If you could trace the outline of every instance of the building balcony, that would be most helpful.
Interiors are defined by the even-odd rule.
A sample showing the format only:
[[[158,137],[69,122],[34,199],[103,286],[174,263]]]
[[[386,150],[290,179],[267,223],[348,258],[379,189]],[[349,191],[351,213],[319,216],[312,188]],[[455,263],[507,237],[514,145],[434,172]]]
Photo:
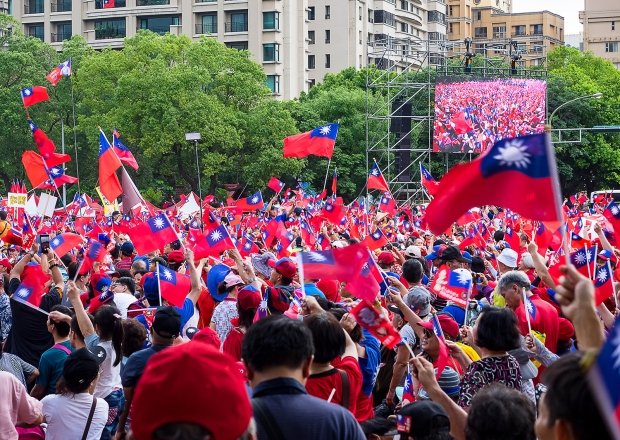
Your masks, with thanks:
[[[61,1],[52,2],[51,5],[51,12],[53,13],[66,12],[71,12],[72,10],[72,2],[69,0],[59,0]]]
[[[170,4],[170,0],[136,0],[136,6],[149,6],[164,5],[168,5]]]
[[[225,32],[229,33],[234,32],[247,32],[248,30],[248,23],[249,22],[246,21],[242,22],[226,22],[225,25]]]
[[[95,29],[95,39],[97,40],[120,39],[125,38],[126,34],[126,30],[123,28],[107,28],[99,28]]]
[[[198,34],[217,34],[217,26],[212,23],[199,23],[195,25],[195,33]]]
[[[51,36],[51,42],[54,43],[58,43],[62,42],[71,38],[73,36],[69,33],[52,33]]]
[[[24,13],[25,15],[32,14],[43,14],[44,12],[44,7],[42,2],[34,2],[30,3],[25,3],[24,6]]]
[[[395,12],[395,16],[402,20],[403,19],[413,22],[416,26],[422,26],[423,18],[419,15],[414,12],[402,9],[400,9],[397,7]]]

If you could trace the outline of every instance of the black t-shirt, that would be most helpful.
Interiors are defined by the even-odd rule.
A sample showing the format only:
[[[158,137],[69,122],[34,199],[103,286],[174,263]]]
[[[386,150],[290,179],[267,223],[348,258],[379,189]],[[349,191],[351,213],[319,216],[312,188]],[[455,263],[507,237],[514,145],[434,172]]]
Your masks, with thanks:
[[[11,298],[10,302],[12,314],[12,327],[6,342],[5,351],[15,355],[32,365],[38,365],[40,357],[43,352],[51,347],[54,343],[52,335],[47,331],[47,315],[33,308]],[[60,304],[61,300],[59,289],[53,288],[50,292],[43,295],[40,308],[48,313],[54,305]],[[9,283],[8,288],[8,294],[11,295],[16,291],[20,283],[19,278],[12,278]]]

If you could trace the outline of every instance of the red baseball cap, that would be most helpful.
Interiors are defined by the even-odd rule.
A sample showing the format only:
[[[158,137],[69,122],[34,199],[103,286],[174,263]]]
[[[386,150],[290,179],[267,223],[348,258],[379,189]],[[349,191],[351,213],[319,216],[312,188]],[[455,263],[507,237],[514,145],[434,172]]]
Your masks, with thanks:
[[[0,266],[2,266],[6,268],[9,273],[12,268],[12,266],[7,258],[2,258],[4,259],[0,259]]]
[[[209,344],[219,350],[221,346],[221,341],[217,332],[209,327],[204,327],[191,338],[191,342],[198,342],[203,343],[209,345]]]
[[[396,261],[394,256],[391,252],[385,251],[384,251],[379,254],[377,261],[382,264],[391,265],[395,263]]]
[[[297,272],[297,267],[294,262],[289,259],[285,257],[280,259],[276,261],[270,260],[268,261],[268,265],[273,268],[279,273],[283,276],[290,279],[294,278]]]
[[[237,363],[229,356],[206,344],[187,343],[168,348],[152,356],[136,388],[131,411],[133,436],[138,440],[150,440],[157,429],[169,423],[187,423],[196,424],[205,428],[218,440],[236,440],[247,430],[252,417],[252,410],[243,376],[240,372]]]
[[[247,285],[240,290],[237,295],[239,307],[242,310],[258,309],[262,298],[257,289],[250,285]]]
[[[437,317],[439,321],[440,326],[444,334],[454,339],[458,338],[459,332],[459,328],[458,324],[452,317],[447,314],[438,314]],[[429,330],[433,330],[433,325],[431,321],[425,321],[417,323],[422,327]]]

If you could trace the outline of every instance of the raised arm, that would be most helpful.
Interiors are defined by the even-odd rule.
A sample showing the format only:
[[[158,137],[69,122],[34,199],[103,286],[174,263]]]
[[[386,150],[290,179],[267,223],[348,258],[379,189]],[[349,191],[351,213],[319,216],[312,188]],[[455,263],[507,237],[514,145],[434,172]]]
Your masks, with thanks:
[[[15,278],[20,279],[21,275],[23,272],[27,264],[33,261],[35,255],[38,250],[38,244],[34,243],[31,248],[13,267],[10,272],[10,280]]]
[[[196,304],[202,291],[202,287],[200,281],[200,276],[198,271],[195,266],[194,255],[192,251],[186,248],[185,251],[185,258],[187,265],[189,269],[189,273],[191,285],[191,289],[187,297],[192,301],[194,305]]]
[[[71,304],[74,309],[75,315],[77,319],[78,325],[82,334],[85,338],[95,333],[94,327],[84,308],[82,303],[80,299],[80,292],[79,290],[73,281],[68,281],[68,297]]]
[[[538,248],[535,242],[531,241],[528,245],[528,251],[531,255],[534,266],[536,273],[545,284],[555,290],[556,285],[553,279],[550,275],[542,256],[538,252]]]

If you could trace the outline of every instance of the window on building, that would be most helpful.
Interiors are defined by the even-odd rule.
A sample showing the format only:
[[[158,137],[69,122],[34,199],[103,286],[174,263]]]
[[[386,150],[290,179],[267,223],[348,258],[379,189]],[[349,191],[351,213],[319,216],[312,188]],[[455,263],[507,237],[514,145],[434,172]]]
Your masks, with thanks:
[[[506,27],[504,26],[493,26],[493,38],[505,38],[506,36]]]
[[[33,14],[44,13],[44,1],[42,0],[27,0],[24,4],[24,14]]]
[[[331,66],[331,58],[330,54],[326,54],[325,57],[325,68],[330,68]]]
[[[363,9],[360,5],[358,13],[358,18],[360,21],[363,20]]]
[[[605,45],[605,52],[610,53],[614,52],[618,52],[618,42],[606,42]]]
[[[474,30],[474,37],[477,38],[487,38],[487,27],[476,27]]]
[[[536,25],[531,25],[531,31],[533,35],[542,35],[543,33],[543,25],[541,24],[534,24]]]
[[[276,11],[271,11],[269,12],[263,12],[263,29],[268,30],[279,30],[279,19],[280,13]]]
[[[316,80],[314,79],[310,79],[308,80],[309,88],[311,88],[316,85]]]
[[[239,50],[248,50],[248,42],[246,41],[242,41],[238,42],[229,42],[225,45],[229,48]]]
[[[308,55],[308,69],[315,69],[316,65],[315,60],[315,55]]]
[[[269,88],[273,94],[280,94],[280,76],[278,75],[267,75],[266,79],[266,83]]]
[[[358,38],[359,44],[363,44],[363,33],[360,29],[358,32]]]
[[[482,12],[480,11],[474,11],[474,19],[479,21],[482,20]]]
[[[385,24],[394,27],[395,25],[395,21],[394,14],[387,11],[381,10],[375,10],[374,13],[374,23],[383,24]]]
[[[408,10],[408,8],[407,1],[405,0],[401,0],[400,3],[400,9],[404,10]]]
[[[239,11],[231,12],[228,18],[229,20],[226,24],[226,32],[248,32],[248,19],[247,10],[243,11]]]
[[[51,2],[51,11],[52,13],[57,12],[67,12],[72,11],[72,4],[71,0],[57,0]]]
[[[368,9],[368,19],[369,23],[374,23],[374,11],[372,9]]]
[[[70,21],[65,22],[58,22],[54,23],[55,32],[51,34],[51,42],[61,42],[68,39],[72,37],[72,25]]]
[[[96,20],[94,24],[95,32],[95,39],[99,40],[104,39],[125,38],[126,34],[126,23],[125,18],[116,18],[112,19],[106,19]]]
[[[612,31],[615,30],[615,21],[612,21],[611,24],[611,29]]]
[[[331,13],[331,9],[330,5],[325,5],[325,19],[330,19]]]
[[[407,33],[408,29],[408,27],[406,23],[401,22],[400,24],[400,28],[401,32]]]
[[[428,11],[428,21],[431,22],[435,22],[443,24],[446,24],[446,18],[445,14],[442,13],[437,11]]]
[[[28,24],[27,30],[28,36],[38,38],[42,40],[44,40],[44,24],[42,23],[34,23],[32,24]]]
[[[170,4],[170,0],[136,0],[136,5],[139,6],[147,6],[162,5],[166,5]]]
[[[161,35],[170,32],[170,25],[180,25],[180,16],[154,16],[152,17],[142,17],[138,19],[138,25],[139,29],[146,29]]]
[[[268,43],[263,45],[263,62],[279,62],[279,43]]]
[[[307,15],[307,19],[311,21],[314,20],[315,20],[315,7],[313,6],[309,7],[308,8]]]
[[[114,8],[117,8],[126,7],[126,0],[115,0],[114,3]],[[103,0],[95,0],[95,8],[98,9],[102,9],[103,7]],[[142,6],[144,5],[138,4],[138,6]],[[169,1],[167,1],[166,4],[169,4]]]
[[[516,25],[518,26],[513,26],[513,36],[525,36],[526,32],[526,28],[525,25]]]
[[[453,27],[453,23],[448,23],[448,33],[452,33],[454,32]]]
[[[199,22],[196,26],[197,27],[196,32],[198,34],[217,34],[217,13],[211,13],[202,15],[200,24]]]
[[[331,40],[331,31],[329,30],[325,30],[325,42],[326,44],[330,44]]]
[[[448,11],[448,16],[452,16],[454,15],[453,12],[453,6],[449,6]]]
[[[315,31],[312,30],[311,32],[309,29],[308,34],[309,45],[310,44],[312,45],[315,44]]]

